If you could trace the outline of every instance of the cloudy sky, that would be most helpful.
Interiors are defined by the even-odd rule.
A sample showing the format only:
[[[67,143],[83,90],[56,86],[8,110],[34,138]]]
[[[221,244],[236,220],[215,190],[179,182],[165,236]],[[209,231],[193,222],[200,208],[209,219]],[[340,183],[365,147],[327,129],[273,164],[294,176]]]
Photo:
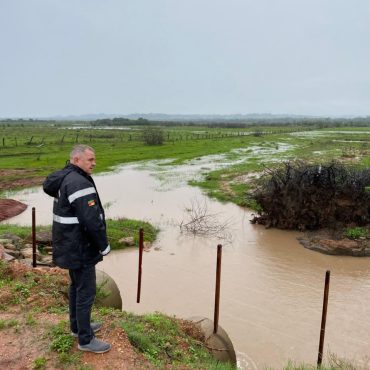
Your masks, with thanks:
[[[76,115],[92,113],[126,114],[135,113],[232,114],[260,113],[326,115],[370,115],[370,2],[365,0],[82,0],[0,0],[0,117],[41,117],[57,115]]]

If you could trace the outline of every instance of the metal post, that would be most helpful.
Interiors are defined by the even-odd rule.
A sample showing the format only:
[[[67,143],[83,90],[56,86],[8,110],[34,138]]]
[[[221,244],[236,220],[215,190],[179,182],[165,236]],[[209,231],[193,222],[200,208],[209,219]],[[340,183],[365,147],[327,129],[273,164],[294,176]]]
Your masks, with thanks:
[[[139,257],[138,276],[137,296],[137,303],[140,303],[141,287],[142,266],[142,259],[144,243],[144,235],[143,228],[140,228],[139,233]]]
[[[32,266],[35,267],[36,267],[36,230],[35,211],[35,207],[32,207],[32,246],[33,250],[32,257]]]
[[[214,318],[214,333],[217,333],[218,329],[219,313],[220,290],[221,270],[222,250],[222,246],[220,243],[217,247],[217,258],[216,279],[215,299]]]
[[[329,294],[330,274],[330,270],[326,271],[325,282],[324,294],[323,303],[322,315],[321,326],[320,337],[319,348],[317,364],[317,367],[321,367],[323,354],[325,331],[327,313],[328,299]]]

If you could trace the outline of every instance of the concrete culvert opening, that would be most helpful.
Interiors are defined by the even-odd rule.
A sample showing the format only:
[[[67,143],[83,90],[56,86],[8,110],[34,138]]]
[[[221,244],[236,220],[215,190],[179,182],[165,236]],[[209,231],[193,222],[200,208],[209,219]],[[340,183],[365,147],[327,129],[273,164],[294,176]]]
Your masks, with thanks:
[[[106,273],[100,270],[96,270],[96,275],[97,293],[96,300],[99,305],[106,307],[110,307],[122,310],[122,299],[118,287],[113,278]]]
[[[222,327],[218,325],[217,333],[213,333],[214,326],[214,322],[207,318],[199,316],[195,316],[187,319],[192,322],[200,329],[204,336],[206,345],[213,357],[222,362],[229,362],[236,365],[236,354],[232,343],[227,333]]]

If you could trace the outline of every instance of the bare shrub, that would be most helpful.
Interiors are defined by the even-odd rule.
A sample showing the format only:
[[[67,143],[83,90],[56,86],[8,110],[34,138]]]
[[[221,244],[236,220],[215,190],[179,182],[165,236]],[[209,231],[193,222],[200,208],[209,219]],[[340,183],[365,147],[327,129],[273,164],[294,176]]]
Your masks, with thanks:
[[[325,165],[315,165],[302,162],[287,162],[277,169],[267,169],[264,174],[265,179],[261,186],[255,191],[254,196],[261,208],[259,215],[252,220],[253,223],[261,223],[270,226],[287,229],[315,229],[353,223],[357,225],[364,225],[370,222],[370,194],[367,188],[370,184],[370,170],[346,166],[335,162]]]
[[[193,199],[191,202],[190,207],[186,207],[185,211],[187,216],[179,225],[181,231],[195,235],[214,237],[228,241],[231,241],[232,236],[229,230],[231,222],[228,220],[220,221],[220,213],[210,213],[208,209],[208,205],[206,201],[201,202],[197,199]]]

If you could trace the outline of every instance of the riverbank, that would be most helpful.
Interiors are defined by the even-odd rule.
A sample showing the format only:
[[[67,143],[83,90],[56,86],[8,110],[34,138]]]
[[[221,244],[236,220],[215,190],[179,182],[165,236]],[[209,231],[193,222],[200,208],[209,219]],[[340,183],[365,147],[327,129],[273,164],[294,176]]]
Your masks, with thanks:
[[[99,306],[99,294],[93,312],[93,319],[103,323],[103,328],[96,336],[112,344],[112,350],[106,354],[98,355],[77,351],[77,341],[70,334],[68,325],[67,302],[68,277],[65,271],[57,268],[40,268],[32,269],[16,261],[11,263],[0,261],[0,367],[15,369],[51,369],[70,368],[83,370],[116,368],[121,369],[156,369],[175,368],[188,369],[192,368],[230,370],[236,368],[230,364],[219,364],[209,353],[203,341],[202,334],[192,323],[157,313],[139,316],[126,312]]]
[[[31,268],[19,262],[6,263],[0,259],[0,367],[12,369],[77,369],[81,370],[120,369],[173,369],[236,370],[234,366],[228,363],[219,363],[210,354],[202,334],[194,324],[188,321],[161,314],[157,312],[143,315],[135,315],[131,313],[101,306],[99,302],[104,293],[99,289],[92,316],[94,321],[103,323],[102,329],[97,333],[97,337],[112,344],[112,349],[107,353],[99,355],[78,351],[76,339],[71,336],[68,324],[68,303],[67,298],[68,276],[65,270],[54,268]],[[330,353],[322,370],[331,370],[366,369],[365,364],[352,364]],[[317,368],[312,365],[289,362],[283,370],[309,370]]]
[[[323,229],[315,231],[306,232],[303,236],[297,238],[301,245],[308,249],[330,255],[337,255],[359,257],[370,257],[370,234],[369,227],[354,227],[352,228],[343,228],[334,230],[332,229]]]
[[[13,217],[23,212],[27,207],[28,206],[18,201],[10,199],[0,199],[0,222]]]

